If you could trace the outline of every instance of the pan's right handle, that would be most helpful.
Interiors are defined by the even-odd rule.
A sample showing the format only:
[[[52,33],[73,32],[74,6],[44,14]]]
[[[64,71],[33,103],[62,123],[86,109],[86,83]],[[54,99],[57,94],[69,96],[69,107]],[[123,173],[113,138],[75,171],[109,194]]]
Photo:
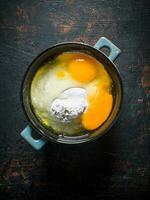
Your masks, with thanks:
[[[115,61],[116,58],[120,55],[121,51],[118,47],[114,45],[111,41],[104,37],[101,37],[94,46],[94,48],[98,49],[99,50],[104,47],[108,48],[110,51],[110,55],[108,56],[109,60],[113,61],[111,62]]]

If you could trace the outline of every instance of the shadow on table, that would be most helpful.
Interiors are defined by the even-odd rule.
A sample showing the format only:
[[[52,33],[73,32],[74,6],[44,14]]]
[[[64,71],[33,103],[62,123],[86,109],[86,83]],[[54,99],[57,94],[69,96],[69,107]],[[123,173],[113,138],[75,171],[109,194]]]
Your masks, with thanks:
[[[65,195],[69,193],[78,197],[78,192],[83,195],[91,195],[91,191],[97,193],[109,186],[109,181],[112,175],[113,165],[115,159],[113,154],[115,147],[115,142],[114,136],[115,128],[112,128],[107,134],[100,138],[96,141],[89,143],[74,145],[57,144],[51,143],[47,144],[44,149],[45,153],[45,158],[47,161],[47,181],[52,184],[57,186],[62,194]]]

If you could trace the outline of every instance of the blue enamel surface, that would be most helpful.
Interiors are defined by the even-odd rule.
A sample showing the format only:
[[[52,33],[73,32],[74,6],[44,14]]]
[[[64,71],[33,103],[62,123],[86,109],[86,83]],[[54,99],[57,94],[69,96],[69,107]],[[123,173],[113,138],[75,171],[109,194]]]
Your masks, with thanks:
[[[104,37],[101,37],[94,46],[94,48],[98,49],[99,50],[104,47],[106,47],[110,49],[110,55],[108,56],[109,60],[113,61],[118,57],[121,52],[121,50],[111,42],[111,41]]]
[[[42,139],[37,139],[37,140],[33,138],[31,134],[32,132],[32,128],[29,126],[27,126],[21,133],[21,135],[34,149],[39,150],[45,145],[47,141],[45,139],[41,138]]]

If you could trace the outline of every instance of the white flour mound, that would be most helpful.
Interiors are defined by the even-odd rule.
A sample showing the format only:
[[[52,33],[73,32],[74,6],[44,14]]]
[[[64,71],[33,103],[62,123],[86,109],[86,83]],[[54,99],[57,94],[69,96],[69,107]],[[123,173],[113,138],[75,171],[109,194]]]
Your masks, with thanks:
[[[87,102],[86,93],[85,89],[81,88],[70,88],[66,90],[58,97],[60,98],[56,98],[52,103],[49,111],[51,115],[57,119],[59,121],[65,123],[71,122],[74,119],[78,118],[84,111],[87,107]]]

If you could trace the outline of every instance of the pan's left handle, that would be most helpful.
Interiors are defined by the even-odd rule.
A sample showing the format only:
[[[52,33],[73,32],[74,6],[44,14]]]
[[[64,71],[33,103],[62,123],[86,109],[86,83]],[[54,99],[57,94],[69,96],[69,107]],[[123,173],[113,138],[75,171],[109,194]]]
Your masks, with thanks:
[[[120,55],[121,51],[121,50],[108,39],[104,37],[101,37],[94,46],[94,48],[95,48],[99,50],[104,47],[108,48],[110,51],[110,52],[109,56],[106,55],[112,62],[115,61],[116,58]]]
[[[30,126],[26,126],[22,132],[21,131],[21,136],[36,150],[40,150],[46,143],[48,141],[43,138],[38,139],[34,139],[31,134],[32,132],[32,128]]]

